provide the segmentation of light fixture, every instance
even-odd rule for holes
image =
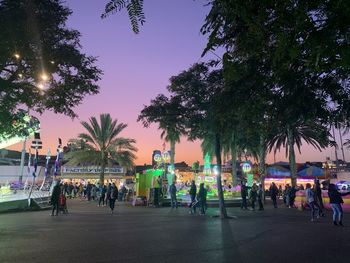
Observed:
[[[18,59],[20,58],[20,55],[17,53],[15,53],[14,56],[17,60]]]
[[[39,83],[38,86],[38,88],[43,90],[44,89],[44,85],[41,83]]]
[[[48,75],[44,73],[41,75],[41,79],[44,81],[47,81],[48,79]]]
[[[23,76],[23,74],[19,73],[18,76],[20,78],[24,77]]]

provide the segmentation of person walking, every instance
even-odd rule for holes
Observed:
[[[290,207],[290,195],[291,189],[289,184],[286,184],[284,192],[284,199],[286,207]]]
[[[88,199],[88,201],[91,201],[91,195],[92,185],[90,183],[89,181],[86,187],[86,195]]]
[[[343,226],[343,215],[342,204],[344,203],[342,197],[342,196],[349,195],[350,193],[350,192],[344,193],[339,193],[335,185],[333,184],[329,184],[328,189],[328,193],[330,205],[332,209],[333,213],[333,223],[336,227],[338,225]]]
[[[196,200],[197,189],[195,183],[195,182],[193,179],[192,181],[189,192],[191,200],[190,207],[189,205],[190,209],[189,213],[192,214],[194,212],[195,214],[195,207],[194,207]]]
[[[106,197],[106,205],[108,205],[110,198],[112,185],[110,182],[107,188]]]
[[[259,206],[259,210],[264,210],[263,201],[264,196],[264,192],[263,192],[264,190],[262,184],[260,184],[258,185],[257,196]]]
[[[201,210],[200,211],[200,215],[205,215],[206,201],[207,194],[207,190],[204,187],[204,183],[201,183],[199,189],[197,199],[198,197],[198,201],[194,206],[194,211],[196,206],[200,206]]]
[[[91,189],[91,197],[93,201],[97,200],[97,188],[95,184],[92,184]]]
[[[98,206],[101,206],[101,202],[103,207],[104,205],[105,207],[105,201],[107,189],[105,185],[103,183],[101,186],[100,184],[99,194],[100,192],[99,202]]]
[[[311,189],[311,185],[312,184],[308,183],[306,185],[306,190],[305,192],[306,196],[306,200],[311,210],[311,220],[312,222],[315,221],[315,214],[318,219],[319,217],[319,207],[315,200],[315,194],[313,190]]]
[[[56,212],[56,216],[58,215],[59,209],[59,201],[61,190],[60,183],[58,180],[57,182],[53,189],[51,196],[51,200],[50,200],[52,207],[52,211],[51,216],[54,216],[55,210]]]
[[[175,184],[175,182],[174,182],[170,185],[169,189],[171,200],[171,207],[174,208],[174,207],[177,208],[177,199],[176,194],[177,190]]]
[[[274,208],[277,208],[277,201],[278,189],[274,182],[273,181],[269,189],[271,198],[272,199]]]
[[[324,207],[323,203],[322,192],[321,186],[319,180],[316,180],[315,183],[314,188],[315,196],[315,200],[319,207],[319,215],[323,217],[325,216],[324,212],[323,211]]]
[[[243,209],[247,210],[247,201],[248,189],[244,180],[243,182],[242,180],[241,185],[241,196],[242,198],[241,209]]]
[[[111,212],[112,215],[114,212],[115,202],[118,197],[118,189],[114,182],[113,185],[111,187],[110,195],[109,200],[109,204]]]
[[[257,191],[258,189],[256,184],[255,182],[252,186],[250,193],[250,198],[252,210],[255,210],[255,204],[257,197]]]
[[[295,203],[296,193],[299,190],[294,186],[293,185],[290,189],[289,196],[290,200],[289,201],[289,208],[296,208],[295,204],[293,203]]]

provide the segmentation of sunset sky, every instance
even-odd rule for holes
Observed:
[[[42,153],[46,153],[48,148],[55,152],[58,136],[65,143],[83,130],[80,124],[80,120],[87,120],[91,116],[97,116],[101,113],[109,113],[120,121],[129,125],[122,135],[137,139],[138,154],[137,164],[150,163],[153,149],[162,149],[163,143],[160,139],[160,133],[156,124],[147,129],[142,127],[141,123],[136,122],[137,117],[144,105],[148,105],[151,99],[160,93],[165,93],[169,78],[188,68],[194,63],[207,60],[213,57],[207,56],[201,59],[201,54],[206,44],[206,37],[200,34],[200,28],[210,7],[204,6],[206,0],[145,0],[146,23],[141,29],[139,35],[134,34],[131,29],[130,23],[125,11],[102,20],[100,16],[107,0],[69,0],[65,2],[73,11],[73,15],[69,18],[68,26],[80,31],[82,35],[81,42],[85,53],[98,57],[98,66],[103,70],[104,74],[100,83],[100,94],[88,97],[75,109],[80,118],[72,120],[62,115],[58,115],[48,112],[39,117],[42,129],[41,136],[44,148]],[[197,159],[202,163],[202,154],[198,143],[187,142],[184,137],[176,150],[176,162],[185,161],[190,164]],[[334,149],[328,149],[321,153],[310,147],[304,147],[301,156],[297,154],[297,162],[310,161],[324,161],[327,155],[334,159]],[[276,156],[276,161],[286,160],[284,150]],[[269,154],[267,162],[273,162],[273,156]],[[11,149],[20,149],[20,145],[14,145]]]

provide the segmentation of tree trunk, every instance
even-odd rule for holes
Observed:
[[[291,175],[291,185],[295,187],[296,187],[297,183],[297,174],[296,163],[294,147],[294,137],[291,129],[288,126],[287,131],[287,136],[289,151],[289,160]]]
[[[264,138],[265,137],[261,135],[260,137],[259,154],[259,174],[262,187],[263,191],[263,200],[265,200],[265,187],[266,165],[265,160],[266,162],[266,144]]]
[[[174,166],[175,162],[175,141],[171,140],[173,141],[170,141],[170,164],[174,172],[171,174],[171,178],[169,183],[168,181],[168,185],[172,184],[174,182],[175,172],[175,164]]]
[[[236,142],[233,142],[231,145],[231,151],[232,167],[232,171],[231,173],[233,186],[237,186],[238,185],[237,170],[237,147]]]
[[[170,141],[170,152],[171,150],[170,157],[170,163],[174,169],[176,167],[174,166],[175,160],[175,141]]]
[[[224,201],[224,197],[222,188],[221,175],[221,169],[222,165],[221,156],[221,149],[220,136],[221,135],[217,134],[215,136],[215,152],[217,163],[217,172],[218,170],[217,177],[217,181],[218,195],[219,201],[220,217],[223,218],[228,218],[226,209]]]
[[[104,176],[106,164],[105,163],[105,155],[106,154],[102,153],[102,158],[101,162],[102,160],[101,166],[100,181],[100,185],[103,185],[104,183]]]

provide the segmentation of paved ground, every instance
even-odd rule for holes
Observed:
[[[82,262],[86,263],[95,262],[224,262],[283,262],[350,262],[350,214],[345,215],[345,228],[331,226],[330,214],[315,223],[309,222],[309,213],[285,208],[273,209],[269,205],[265,211],[242,211],[238,208],[228,208],[229,214],[238,216],[236,219],[224,220],[213,217],[218,210],[210,207],[207,216],[189,215],[187,209],[133,207],[117,204],[117,214],[111,215],[105,207],[97,207],[95,203],[77,200],[68,203],[71,214],[67,216],[50,217],[48,211],[0,214],[0,263],[15,262],[31,263],[50,262]]]

